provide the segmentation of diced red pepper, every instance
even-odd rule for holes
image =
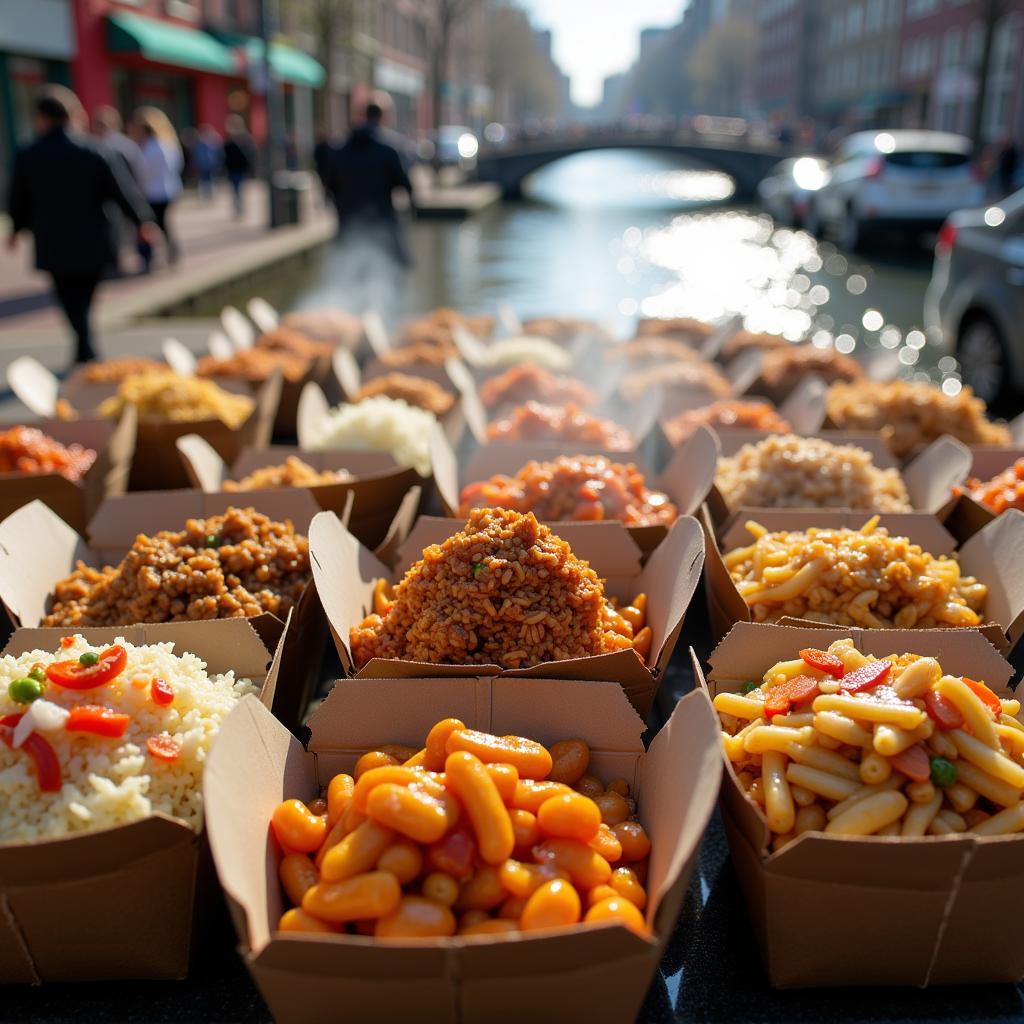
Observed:
[[[1002,707],[998,697],[994,693],[987,685],[982,682],[976,681],[967,677],[962,677],[962,681],[976,694],[993,714],[995,717],[1002,713]]]
[[[837,656],[828,652],[815,649],[805,649],[800,651],[800,656],[809,667],[822,671],[837,679],[842,678],[845,672],[844,662]]]
[[[119,738],[124,735],[131,720],[128,714],[116,713],[104,707],[93,705],[80,705],[71,709],[64,728],[69,732],[85,732],[107,737]]]
[[[172,737],[166,734],[150,737],[147,741],[147,749],[150,755],[156,759],[169,762],[176,760],[181,754],[181,745]]]
[[[0,718],[0,726],[4,726],[12,728],[18,724],[23,717],[23,713],[14,713]]]
[[[71,660],[53,663],[46,670],[47,679],[55,684],[68,689],[81,690],[92,689],[110,682],[125,668],[127,657],[125,649],[118,644],[103,651],[96,662],[90,665],[84,665],[78,660]]]
[[[61,647],[66,649],[74,645],[74,636],[65,636],[60,639],[60,643]]]
[[[928,689],[924,695],[925,709],[938,730],[945,732],[960,728],[964,725],[964,719],[958,708],[946,698],[932,689]]]
[[[57,755],[50,743],[37,732],[31,732],[22,744],[20,749],[24,750],[33,761],[36,769],[38,788],[40,792],[59,792],[62,786],[61,769]],[[0,719],[0,725],[12,727],[20,721],[22,714],[13,714]],[[13,738],[5,731],[0,733],[0,740],[11,749],[13,746]]]
[[[156,705],[163,706],[169,705],[173,702],[175,694],[172,686],[164,680],[160,678],[153,678],[151,685],[151,698]]]
[[[816,697],[820,691],[817,679],[802,674],[780,683],[772,686],[767,692],[765,700],[765,715],[769,720],[776,715],[787,713],[792,705],[803,703]]]
[[[921,743],[917,743],[898,754],[890,758],[892,767],[914,781],[923,782],[930,778],[931,766],[930,758],[926,749]]]
[[[858,669],[844,675],[840,680],[840,689],[844,694],[857,693],[874,687],[881,684],[888,677],[893,664],[887,660],[879,660],[867,664]]]

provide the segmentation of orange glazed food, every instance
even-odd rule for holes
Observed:
[[[651,647],[651,629],[643,626],[646,598],[617,612],[604,595],[604,583],[587,563],[574,556],[568,544],[530,514],[492,508],[473,510],[465,526],[441,544],[428,546],[388,598],[384,581],[378,584],[373,613],[350,631],[353,658],[359,668],[375,657],[438,664],[496,664],[508,668],[523,668],[551,661],[585,657],[632,647],[645,659]]]
[[[665,423],[664,428],[669,441],[675,445],[681,444],[701,425],[713,427],[751,429],[776,433],[791,433],[792,427],[768,402],[740,400],[722,400],[701,408],[685,411]]]
[[[94,450],[75,444],[65,446],[37,429],[23,426],[16,426],[0,433],[0,472],[13,472],[29,474],[58,473],[73,482],[80,481],[95,461],[97,454]]]
[[[592,391],[577,379],[566,376],[558,376],[535,364],[519,364],[485,381],[480,388],[480,399],[489,410],[505,404],[518,404],[533,400],[555,405],[566,404],[585,406],[593,404],[596,399]]]
[[[439,720],[427,734],[420,749],[389,743],[364,753],[351,772],[333,775],[323,796],[306,803],[294,798],[282,801],[272,812],[271,829],[283,854],[277,872],[291,907],[277,924],[281,932],[346,933],[398,940],[529,933],[579,924],[614,922],[647,936],[645,886],[651,842],[637,818],[627,779],[618,778],[606,785],[589,773],[591,749],[581,739],[565,739],[548,748],[524,736],[498,736],[468,728],[457,718]]]
[[[507,416],[492,422],[487,429],[487,437],[491,440],[535,440],[539,441],[562,440],[595,445],[613,451],[628,451],[634,446],[634,440],[629,431],[612,421],[586,412],[572,403],[562,408],[531,401],[516,408]]]
[[[454,397],[435,381],[414,375],[391,372],[371,379],[362,385],[353,398],[354,403],[380,394],[389,398],[403,400],[409,404],[428,411],[439,417],[448,413],[454,405]]]
[[[965,493],[997,515],[1009,509],[1017,509],[1024,510],[1024,457],[1002,472],[986,482],[976,478],[970,478],[958,492]]]
[[[678,510],[666,494],[646,488],[643,474],[632,464],[616,463],[603,456],[562,456],[550,462],[530,461],[513,476],[495,475],[488,480],[469,484],[462,491],[459,515],[468,515],[473,508],[492,506],[532,513],[542,520],[619,520],[630,526],[670,525],[678,515]]]

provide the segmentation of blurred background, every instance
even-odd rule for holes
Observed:
[[[742,317],[748,327],[890,363],[956,392],[965,378],[994,402],[1024,373],[1024,218],[1013,194],[1021,183],[1020,145],[1024,130],[1024,0],[385,0],[0,0],[0,194],[17,148],[32,140],[34,99],[47,82],[71,86],[84,106],[86,131],[100,133],[96,112],[111,107],[130,129],[136,110],[154,107],[166,113],[182,150],[182,191],[168,210],[179,256],[140,267],[129,242],[118,278],[102,292],[97,315],[105,354],[144,346],[154,317],[178,317],[177,335],[190,342],[185,319],[201,320],[258,292],[280,308],[326,306],[379,311],[388,321],[441,304],[491,313],[500,305],[524,317],[558,313],[596,318],[624,334],[636,316]],[[321,185],[324,163],[360,125],[369,102],[381,103],[388,140],[400,153],[413,185],[411,210],[400,210],[399,241],[349,231],[336,240],[331,198]],[[0,361],[27,349],[55,367],[66,361],[65,329],[25,250],[0,255]],[[247,154],[240,175],[226,154],[233,141]]]

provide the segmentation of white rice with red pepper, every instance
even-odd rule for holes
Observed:
[[[240,697],[257,689],[249,680],[236,680],[232,672],[209,676],[204,662],[192,653],[173,654],[173,642],[136,646],[119,639],[127,654],[126,668],[109,683],[89,690],[66,689],[48,681],[43,699],[67,709],[84,704],[98,705],[131,717],[123,737],[113,738],[56,728],[38,731],[54,750],[61,768],[61,792],[40,792],[34,762],[23,747],[13,749],[0,742],[0,843],[62,836],[69,833],[127,824],[159,812],[179,818],[198,830],[202,822],[201,770],[221,723]],[[47,666],[56,661],[77,659],[88,650],[99,654],[108,645],[94,646],[75,634],[71,647],[0,657],[0,717],[25,711],[27,706],[14,703],[7,692],[11,680],[27,677],[35,665]],[[158,760],[147,751],[148,739],[167,734],[180,745],[180,755],[173,761]],[[153,701],[151,682],[158,677],[173,688],[173,703],[162,706]]]

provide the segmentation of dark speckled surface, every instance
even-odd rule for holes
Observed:
[[[731,865],[723,831],[716,816],[705,837],[683,911],[637,1022],[644,1024],[673,1024],[677,1022],[731,1022],[735,1024],[838,1022],[845,1024],[894,1024],[911,1021],[958,1024],[979,1021],[998,1023],[1024,1021],[1024,993],[1019,986],[918,989],[859,989],[776,992],[767,985],[748,926],[741,892]],[[225,916],[208,934],[193,975],[184,982],[53,985],[39,988],[6,987],[0,1000],[0,1024],[207,1024],[267,1024],[271,1018],[234,949],[234,936]],[[686,650],[691,643],[703,657],[708,651],[703,595],[698,592],[661,695],[662,710],[693,686]],[[359,1024],[339,1008],[337,1020]]]

